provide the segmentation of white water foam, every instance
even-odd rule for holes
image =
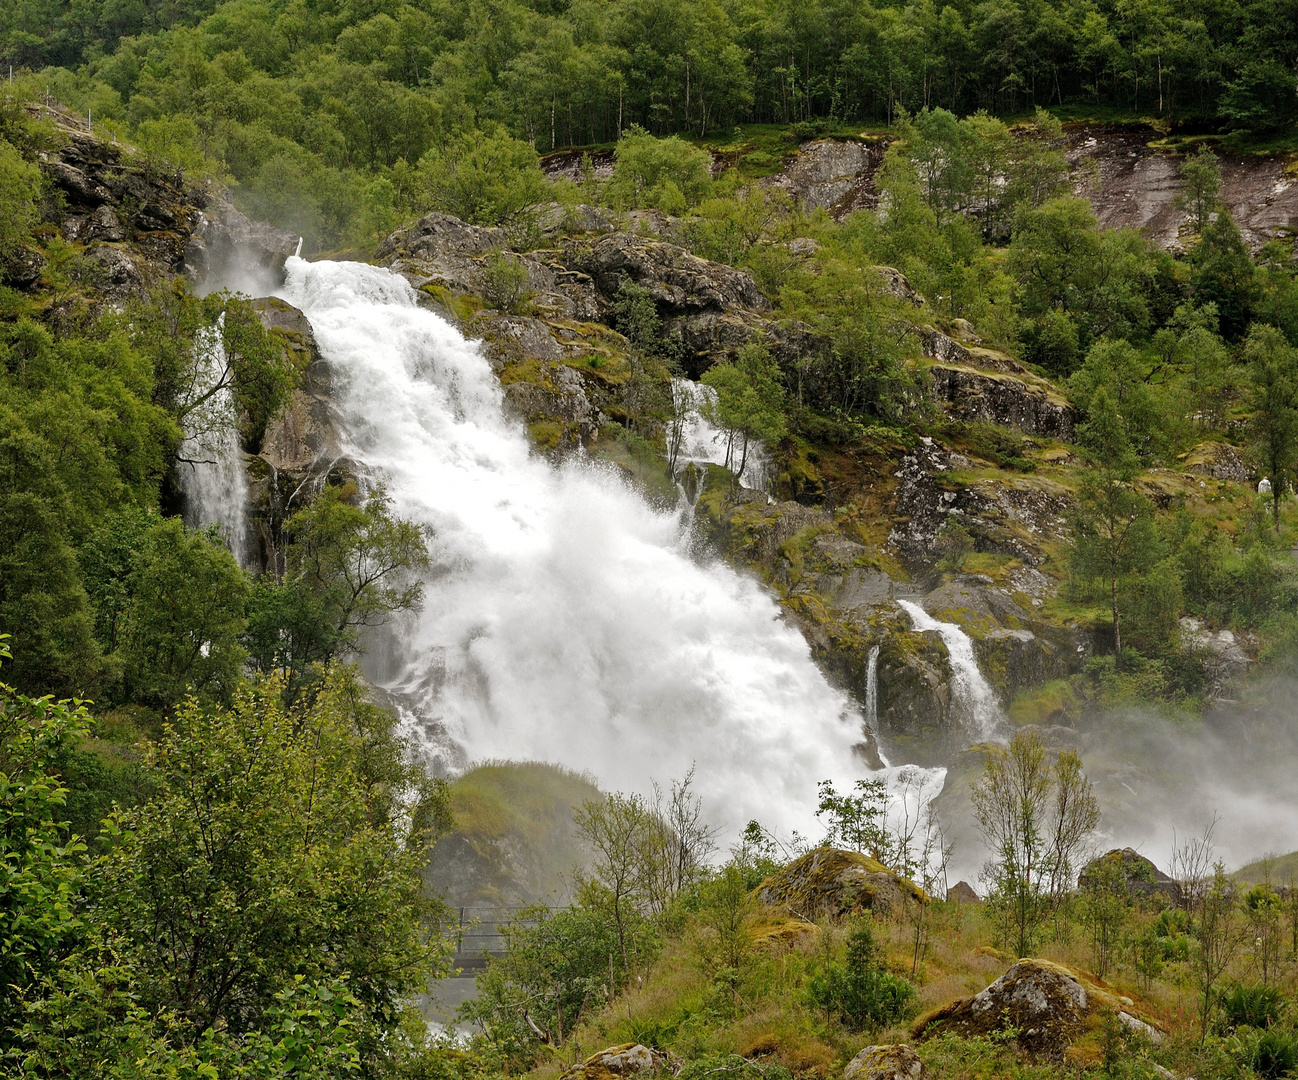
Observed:
[[[246,560],[248,485],[238,430],[237,411],[231,387],[225,386],[184,417],[185,437],[181,445],[179,471],[186,502],[186,524],[193,528],[217,526],[231,551],[242,566]],[[200,367],[195,393],[200,396],[218,383],[227,366],[219,322],[216,327],[201,334],[195,344]]]
[[[677,469],[688,463],[704,464],[708,463],[737,468],[744,456],[740,445],[731,446],[727,435],[708,420],[704,413],[709,406],[715,405],[717,394],[712,387],[683,378],[672,378],[672,392],[683,404],[679,449],[676,456]],[[750,441],[739,480],[745,487],[765,492],[768,483],[766,449],[758,440]]]
[[[531,454],[523,428],[503,414],[501,389],[481,351],[441,318],[418,307],[412,288],[401,278],[374,266],[288,259],[285,298],[305,311],[331,369],[350,444],[344,450],[384,480],[397,513],[426,527],[434,563],[423,609],[402,645],[409,666],[391,687],[410,706],[405,719],[430,752],[450,764],[489,758],[549,760],[594,773],[604,788],[648,793],[651,780],[683,776],[691,764],[710,815],[732,838],[749,819],[814,837],[821,829],[814,816],[817,782],[830,778],[843,790],[868,770],[853,749],[864,736],[862,716],[846,696],[827,684],[799,631],[783,623],[777,604],[758,584],[719,563],[690,559],[677,514],[656,511],[612,469],[577,460],[558,468]]]
[[[995,693],[979,669],[971,639],[957,624],[938,621],[916,603],[900,599],[896,601],[909,616],[916,631],[937,631],[947,648],[952,669],[956,703],[960,713],[959,718],[972,738],[985,741],[1001,739],[1004,733],[1005,718]]]

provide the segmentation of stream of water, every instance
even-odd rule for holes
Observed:
[[[683,776],[693,763],[709,815],[731,838],[751,819],[816,838],[822,830],[814,815],[818,781],[831,779],[843,790],[868,770],[855,748],[864,737],[864,717],[848,697],[826,683],[801,634],[782,620],[776,602],[760,585],[719,562],[694,559],[678,513],[656,511],[613,469],[575,459],[559,468],[532,454],[523,427],[505,416],[499,384],[479,349],[438,316],[420,308],[405,279],[369,265],[289,260],[283,297],[305,311],[332,370],[351,455],[385,483],[396,512],[425,528],[434,564],[422,612],[401,629],[402,672],[388,686],[404,704],[403,720],[431,757],[452,768],[471,760],[499,758],[553,760],[594,774],[605,789],[648,792],[651,781]]]
[[[237,560],[243,565],[246,560],[248,484],[238,430],[236,407],[231,387],[225,385],[184,418],[185,437],[181,445],[179,473],[186,503],[186,524],[195,528],[217,527]],[[199,362],[199,376],[194,392],[196,396],[205,393],[219,382],[226,367],[220,324],[200,337],[196,344]]]
[[[1004,736],[1005,718],[995,692],[983,675],[978,665],[972,641],[957,624],[936,620],[915,602],[900,599],[896,602],[907,612],[916,631],[936,631],[946,645],[952,670],[957,717],[973,741],[997,740]]]

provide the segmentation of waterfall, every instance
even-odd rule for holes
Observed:
[[[867,660],[865,694],[865,719],[867,730],[877,733],[878,729],[877,704],[877,666],[880,649],[880,645],[876,644],[870,648]]]
[[[231,388],[226,385],[185,416],[183,440],[179,451],[181,484],[186,504],[186,524],[193,528],[218,527],[228,547],[242,566],[246,560],[248,485],[238,429],[238,413]],[[223,315],[217,326],[200,334],[195,344],[199,368],[194,393],[200,397],[220,381],[226,369],[226,360],[222,338]]]
[[[971,639],[957,624],[937,621],[917,604],[907,600],[897,600],[898,604],[906,611],[916,631],[937,631],[947,648],[952,669],[956,702],[962,714],[961,719],[971,736],[980,740],[991,740],[1001,738],[1005,725],[1005,719],[994,691],[979,669]]]
[[[712,387],[683,378],[673,378],[672,391],[680,422],[679,447],[676,457],[677,471],[686,463],[726,465],[729,451],[733,465],[737,465],[742,455],[740,447],[729,448],[727,435],[703,416],[705,408],[716,403],[717,393]],[[749,444],[747,459],[739,479],[744,486],[765,492],[767,484],[767,461],[765,447],[759,442],[754,441]]]
[[[593,773],[606,789],[649,793],[651,780],[683,776],[692,764],[711,817],[732,839],[749,819],[815,836],[816,784],[828,778],[844,789],[867,770],[854,749],[863,737],[863,718],[846,695],[828,685],[801,634],[782,620],[777,603],[760,585],[718,561],[693,559],[680,543],[681,516],[656,510],[613,468],[574,458],[559,467],[532,453],[523,428],[502,411],[502,390],[481,350],[438,316],[419,307],[407,281],[378,267],[290,258],[283,296],[306,313],[332,373],[348,453],[385,484],[396,512],[425,528],[433,561],[422,611],[397,628],[399,657],[387,687],[402,704],[402,725],[429,757],[451,767],[486,758],[543,759]]]

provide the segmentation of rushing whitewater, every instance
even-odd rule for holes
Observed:
[[[683,378],[672,378],[672,391],[685,405],[681,420],[680,443],[676,458],[678,468],[687,463],[727,465],[727,456],[731,457],[731,465],[737,466],[742,455],[739,448],[729,446],[726,434],[709,422],[703,414],[707,407],[715,403],[717,395],[712,387]],[[764,492],[767,486],[766,450],[758,441],[750,444],[744,467],[739,476],[742,485]]]
[[[239,564],[245,563],[247,523],[248,483],[238,431],[236,406],[231,388],[227,385],[219,389],[200,405],[187,414],[184,423],[185,437],[181,445],[179,474],[186,501],[187,525],[200,528],[216,525]],[[201,336],[196,345],[201,368],[194,394],[205,394],[221,380],[226,368],[226,358],[218,324],[217,328]]]
[[[830,778],[843,787],[867,771],[854,749],[864,736],[862,717],[847,698],[826,683],[800,634],[780,620],[778,607],[758,584],[719,564],[691,560],[678,515],[655,511],[613,471],[584,461],[557,468],[532,455],[522,426],[505,417],[500,386],[480,350],[439,317],[418,307],[408,282],[386,270],[353,263],[310,263],[291,257],[283,296],[308,314],[321,350],[331,366],[352,455],[385,484],[396,511],[426,528],[435,569],[428,578],[424,607],[402,643],[405,672],[389,686],[409,707],[406,720],[433,756],[449,764],[491,758],[549,760],[592,772],[606,789],[648,792],[651,781],[683,776],[693,762],[709,814],[733,836],[749,819],[818,836],[814,812],[817,782]]]
[[[906,611],[916,631],[937,631],[947,648],[951,665],[956,703],[961,712],[960,719],[972,737],[983,740],[995,740],[1003,736],[1004,716],[994,691],[979,669],[971,640],[957,624],[936,620],[915,602],[898,600],[898,604]]]

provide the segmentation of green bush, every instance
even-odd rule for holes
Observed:
[[[907,980],[891,974],[883,968],[869,919],[862,919],[855,926],[848,939],[844,963],[832,962],[809,980],[807,987],[808,1002],[813,1008],[837,1015],[845,1026],[852,1030],[877,1029],[905,1018],[913,1013],[916,999],[915,987]]]
[[[1262,1029],[1271,1027],[1280,1017],[1288,1004],[1286,996],[1275,986],[1237,984],[1223,992],[1219,999],[1223,1028],[1230,1030],[1245,1026]]]

